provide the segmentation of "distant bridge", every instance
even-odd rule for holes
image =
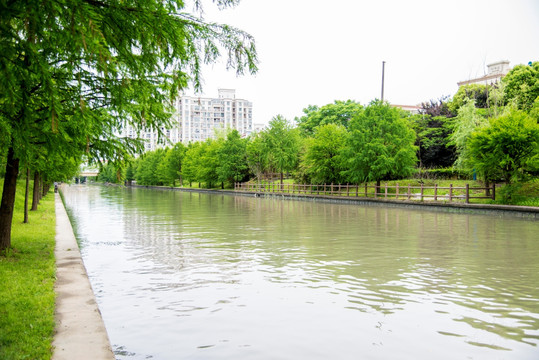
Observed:
[[[98,176],[99,172],[98,170],[84,170],[79,173],[79,177],[94,177]]]

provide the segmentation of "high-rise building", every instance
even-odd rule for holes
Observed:
[[[169,130],[164,130],[168,143],[158,142],[157,131],[146,131],[139,135],[146,139],[145,150],[147,151],[181,142],[187,145],[189,142],[204,141],[209,138],[214,138],[219,130],[230,129],[235,129],[244,137],[249,136],[254,130],[253,123],[252,102],[242,99],[236,99],[235,89],[218,89],[218,98],[207,98],[183,95],[175,101],[175,112],[171,120],[172,126]],[[123,136],[134,137],[138,135],[128,126],[124,131]]]
[[[243,99],[237,99],[235,95],[235,90],[231,89],[218,89],[218,98],[205,98],[189,96],[183,96],[176,102],[176,111],[175,120],[179,125],[178,140],[186,144],[191,141],[203,141],[209,138],[214,138],[216,130],[225,129],[235,129],[243,136],[249,136],[253,130],[253,121],[252,110],[253,106],[251,102]]]

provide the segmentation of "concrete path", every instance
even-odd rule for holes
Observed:
[[[82,360],[98,360],[114,359],[107,333],[92,290],[70,222],[59,194],[55,194],[56,224],[56,245],[55,252],[57,269],[56,274],[57,278],[55,286],[56,296],[56,310],[55,315],[56,331],[53,343],[53,360],[73,359]]]

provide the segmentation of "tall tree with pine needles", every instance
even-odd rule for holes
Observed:
[[[85,153],[90,160],[94,159],[117,161],[142,149],[142,140],[122,138],[117,135],[124,126],[131,125],[135,130],[150,129],[159,132],[169,124],[173,98],[190,84],[200,90],[202,64],[216,62],[223,54],[227,60],[227,66],[240,74],[257,71],[257,57],[254,40],[250,35],[231,26],[207,22],[202,18],[201,0],[194,0],[195,13],[186,11],[186,4],[180,0],[20,0],[0,2],[0,86],[3,90],[0,96],[0,146],[6,154],[6,171],[0,211],[0,250],[9,248],[11,243],[11,229],[16,183],[20,163],[29,164],[37,146],[53,151],[57,149],[76,155]],[[213,0],[219,7],[224,8],[236,5],[238,0]]]

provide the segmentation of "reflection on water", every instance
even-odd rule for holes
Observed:
[[[392,208],[150,190],[84,186],[72,186],[64,190],[65,199],[100,308],[118,359],[466,359],[539,359],[539,222],[508,217],[456,214]]]

